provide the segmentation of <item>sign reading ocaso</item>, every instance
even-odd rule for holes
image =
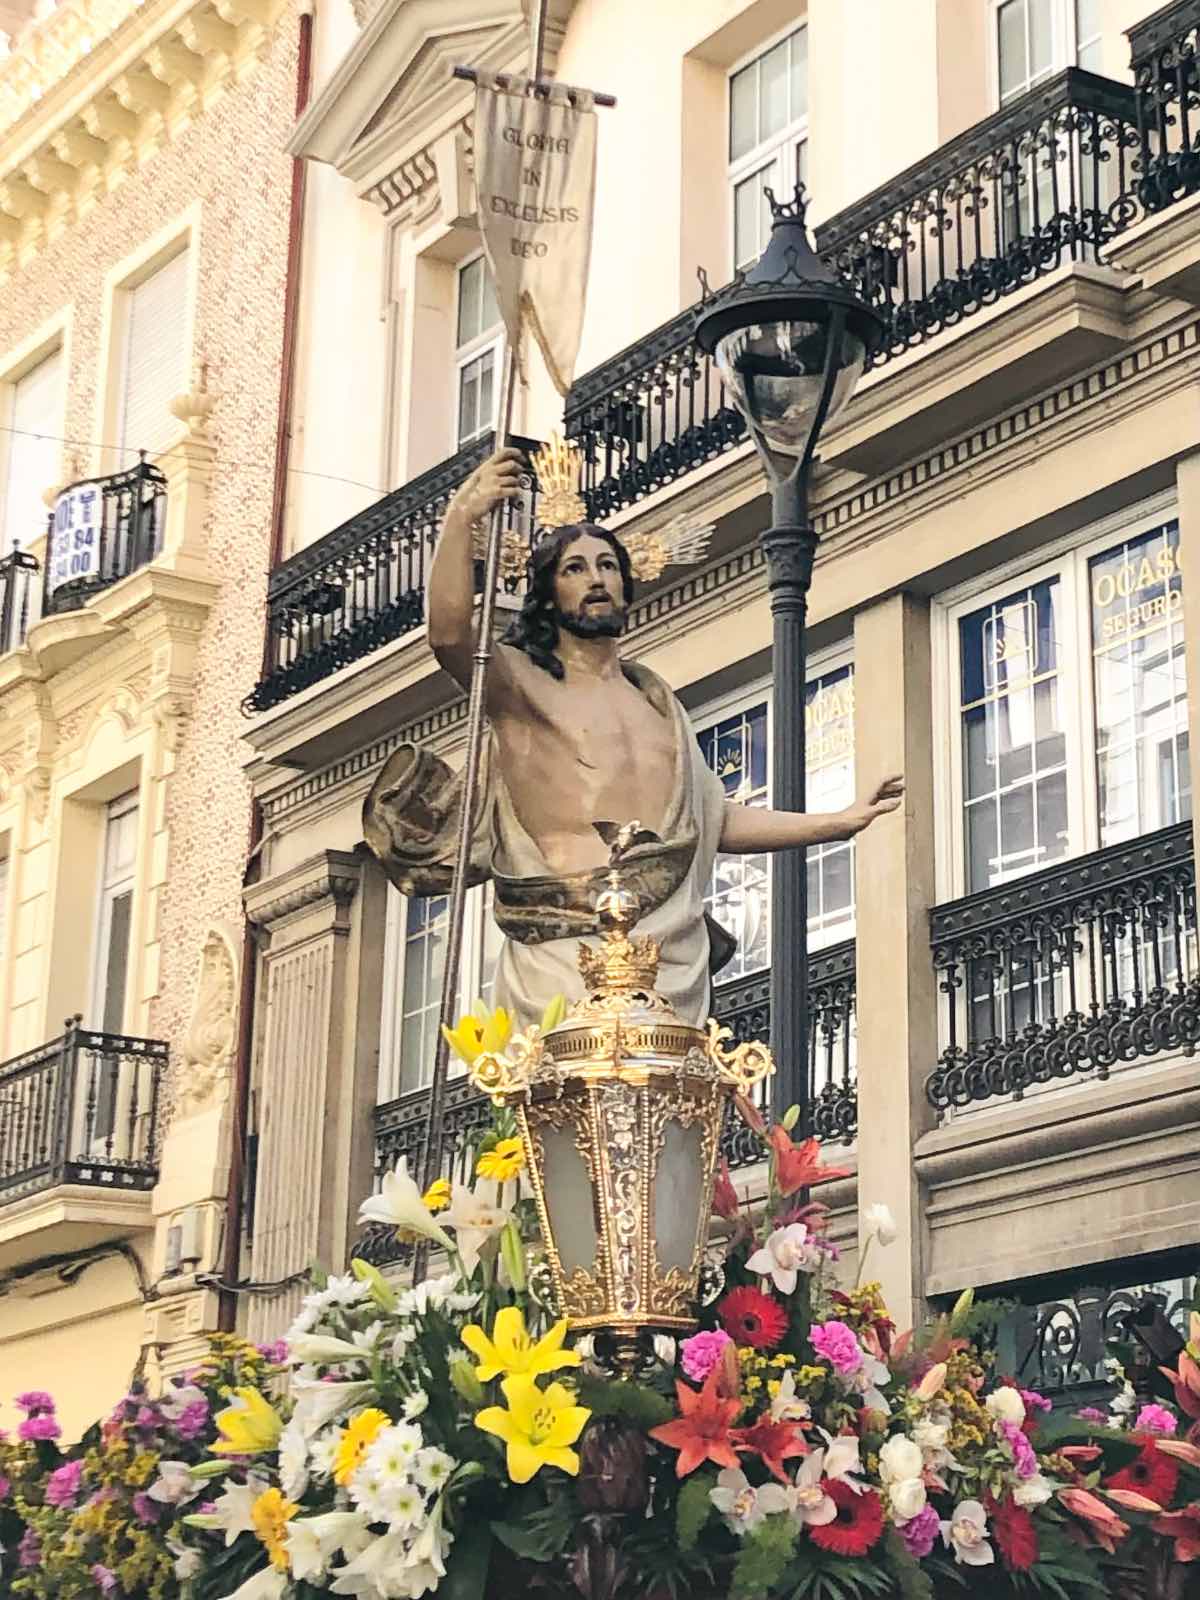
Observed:
[[[56,498],[48,559],[48,587],[51,593],[64,584],[99,575],[102,498],[99,486],[93,483],[79,483],[66,489]]]

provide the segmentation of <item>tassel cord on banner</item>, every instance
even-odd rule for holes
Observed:
[[[467,886],[485,728],[487,671],[493,648],[492,642],[506,502],[499,502],[491,513],[482,595],[469,690],[461,820],[451,892],[436,1051],[426,1121],[421,1179],[424,1192],[438,1176],[444,1144],[444,1115],[450,1051],[444,1028],[453,1026],[460,970]],[[512,342],[507,340],[503,364],[501,438],[506,445],[511,435],[518,373]],[[426,1273],[429,1243],[421,1239],[415,1247],[413,1285],[421,1283]]]

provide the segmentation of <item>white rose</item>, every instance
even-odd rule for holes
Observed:
[[[946,1448],[949,1431],[949,1425],[935,1422],[928,1419],[923,1419],[914,1424],[913,1437],[923,1452],[937,1452]]]
[[[916,1516],[925,1507],[927,1498],[925,1485],[920,1478],[908,1478],[888,1485],[888,1494],[895,1517],[906,1521]]]
[[[1017,1505],[1030,1509],[1046,1503],[1052,1496],[1054,1486],[1043,1474],[1037,1473],[1026,1479],[1017,1480],[1013,1487],[1013,1499]]]
[[[1018,1391],[1014,1387],[1002,1386],[988,1396],[985,1401],[985,1408],[995,1420],[1020,1426],[1025,1421],[1025,1406]]]
[[[919,1478],[923,1469],[923,1456],[920,1447],[906,1435],[899,1434],[888,1439],[880,1451],[880,1477],[885,1484],[898,1483],[902,1481]]]

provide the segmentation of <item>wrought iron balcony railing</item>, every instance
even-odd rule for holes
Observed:
[[[424,620],[426,574],[443,515],[452,494],[494,448],[494,436],[489,434],[385,497],[284,562],[271,574],[268,593],[268,668],[243,707],[249,713],[266,710],[420,626]],[[536,501],[536,485],[524,506],[515,504],[506,511],[508,535],[526,540]],[[516,444],[527,451],[538,448],[534,441],[515,439]],[[508,577],[508,588],[515,588],[517,579]]]
[[[1098,261],[1101,248],[1140,214],[1137,192],[1140,150],[1136,96],[1126,85],[1070,67],[953,140],[817,230],[818,251],[886,317],[886,340],[872,362],[877,366],[1070,261]]]
[[[824,1139],[852,1140],[857,1130],[854,1040],[855,948],[852,939],[810,957],[811,1056],[816,1094],[812,1110],[812,1126]],[[418,1089],[375,1109],[376,1166],[379,1173],[391,1169],[402,1156],[413,1173],[421,1171],[428,1089]],[[490,1122],[490,1103],[461,1078],[449,1087],[446,1103],[444,1147],[451,1181],[471,1183],[470,1151],[474,1136]],[[715,989],[713,1014],[732,1030],[735,1040],[770,1038],[770,975],[762,972]],[[761,1145],[736,1115],[729,1117],[721,1147],[733,1170],[761,1160]],[[402,1258],[405,1252],[389,1229],[370,1227],[360,1240],[355,1251],[378,1264]],[[761,1109],[769,1102],[769,1085],[755,1092]]]
[[[1200,0],[1175,0],[1129,31],[1139,115],[1142,177],[1141,194],[1146,210],[1157,210],[1200,190]]]
[[[158,1180],[158,1102],[169,1049],[164,1042],[83,1030],[75,1017],[60,1038],[0,1066],[0,1204],[61,1184],[80,1184],[108,1190],[146,1191]]]
[[[1197,957],[1195,877],[1191,823],[1185,823],[933,909],[931,916],[932,957],[942,996],[942,1054],[925,1087],[931,1103],[941,1112],[1007,1096],[1016,1101],[1036,1087],[1083,1075],[1105,1080],[1115,1066],[1170,1052],[1192,1055],[1200,1038],[1200,976]]]
[[[1128,86],[1070,68],[942,147],[818,229],[817,250],[885,316],[886,339],[873,364],[883,363],[1068,261],[1097,260],[1100,248],[1138,215],[1139,138],[1136,99]],[[586,453],[585,483],[591,514],[601,518],[648,495],[732,447],[744,437],[744,423],[727,403],[713,363],[694,343],[691,307],[579,379],[568,396],[567,429]]]
[[[21,550],[19,543],[15,542],[11,552],[0,560],[0,584],[2,591],[0,602],[0,654],[15,650],[24,644],[27,630],[33,618],[32,608],[37,603],[36,584],[40,571],[39,563],[30,553]]]
[[[167,488],[164,473],[143,459],[134,467],[119,473],[70,485],[59,494],[48,524],[47,548],[43,568],[42,615],[49,615],[80,608],[90,596],[151,562],[162,548],[166,511]]]

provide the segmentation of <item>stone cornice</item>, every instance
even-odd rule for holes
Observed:
[[[266,45],[286,0],[152,0],[140,7],[123,0],[70,0],[69,16],[58,26],[64,37],[61,49],[51,49],[44,34],[53,17],[27,33],[0,75],[0,279],[72,224],[249,70]],[[87,40],[100,41],[84,52]]]
[[[337,910],[346,908],[357,893],[361,879],[361,861],[353,852],[327,850],[298,864],[281,874],[253,886],[245,891],[244,901],[247,918],[259,928],[272,931],[319,907],[331,906]]]

